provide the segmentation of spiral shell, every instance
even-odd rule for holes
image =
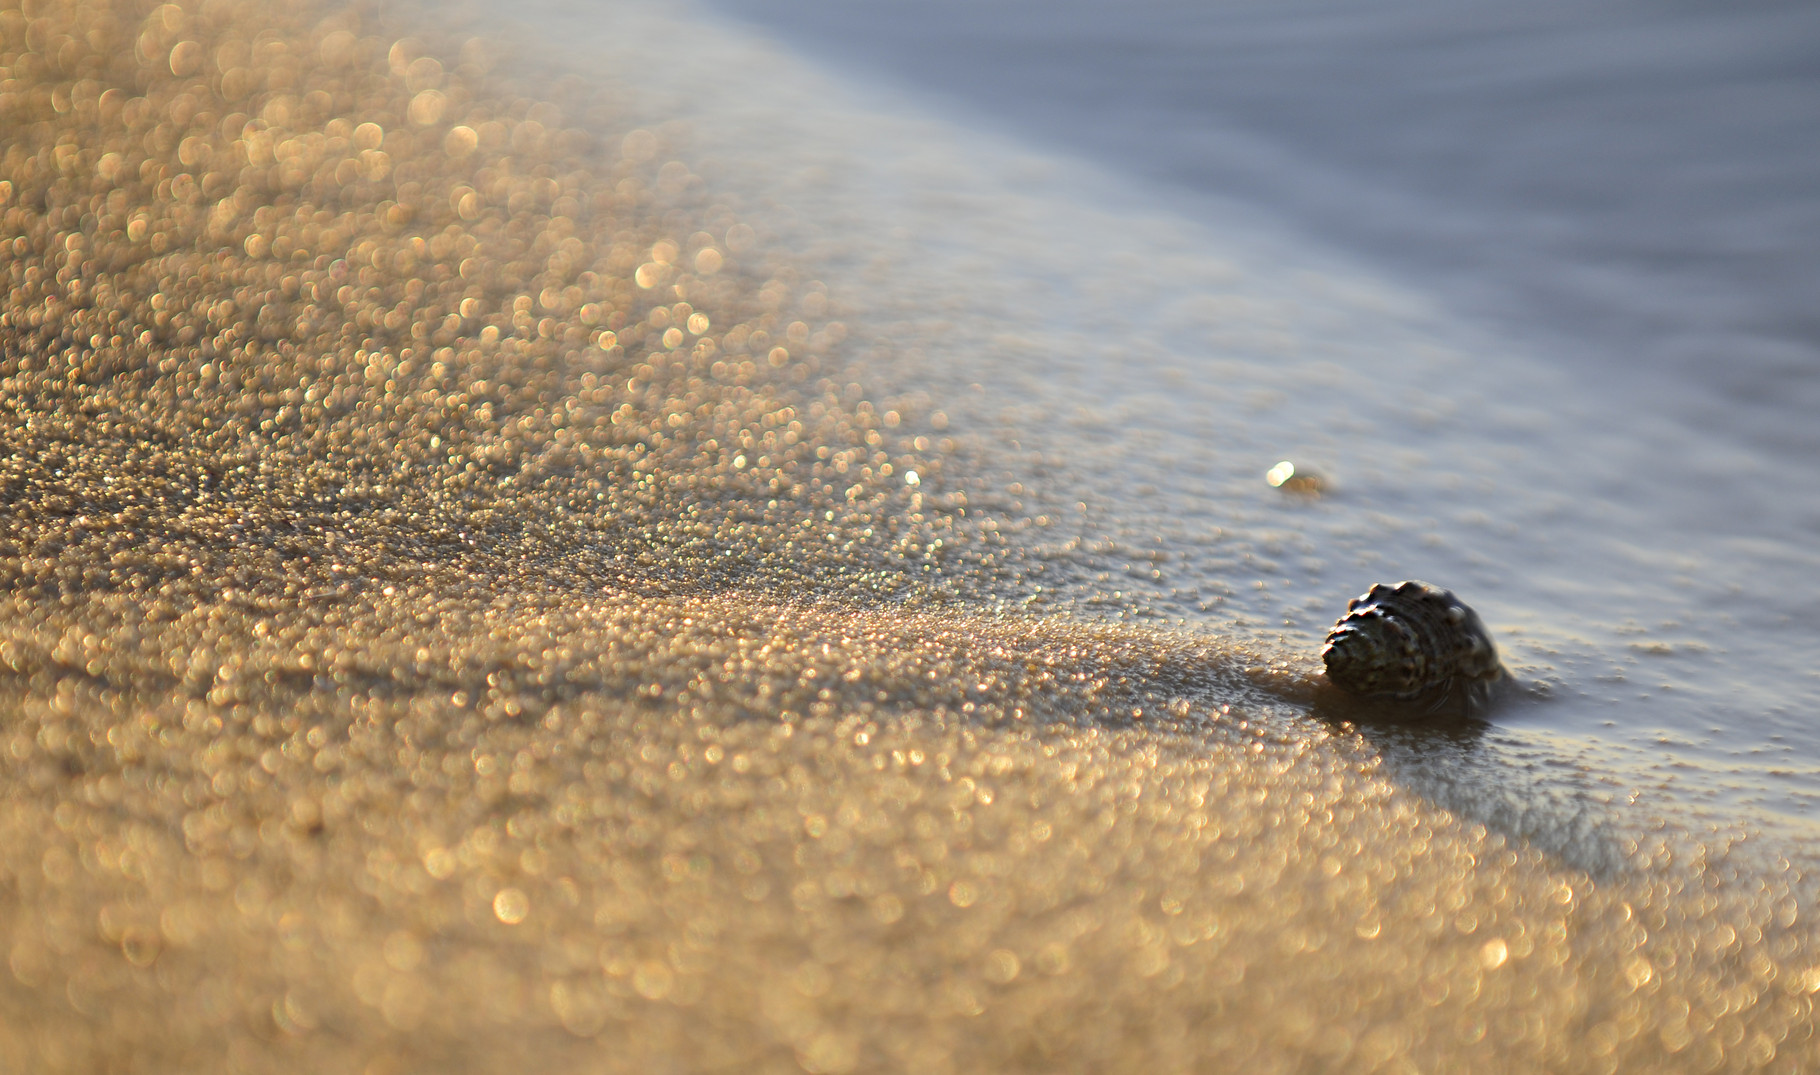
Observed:
[[[1480,618],[1451,592],[1415,580],[1392,585],[1379,584],[1349,603],[1347,612],[1328,634],[1322,655],[1330,682],[1350,694],[1410,702],[1431,713],[1456,703],[1468,714],[1489,704],[1495,688],[1508,678],[1492,639]]]

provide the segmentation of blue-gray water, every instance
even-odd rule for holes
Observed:
[[[1816,448],[1814,425],[1787,419],[1820,403],[1820,8],[1805,3],[1493,3],[1482,0],[1136,2],[1004,0],[998,3],[780,0],[718,0],[712,6],[751,22],[863,83],[894,82],[944,114],[1103,165],[1149,184],[1157,197],[1193,216],[1197,199],[1233,198],[1406,277],[1562,365],[1657,405],[1686,403],[1663,379],[1686,379],[1711,392],[1728,430],[1791,450]]]
[[[1312,652],[1345,599],[1373,582],[1418,577],[1453,587],[1485,613],[1523,676],[1551,688],[1548,703],[1503,713],[1492,734],[1520,770],[1562,771],[1645,820],[1804,831],[1820,798],[1816,598],[1820,598],[1820,444],[1811,415],[1820,400],[1814,293],[1820,270],[1820,82],[1820,13],[1804,5],[1497,5],[1456,0],[1372,4],[821,3],[723,0],[670,34],[690,46],[652,57],[632,49],[607,67],[663,99],[737,187],[786,210],[798,247],[815,249],[870,368],[946,405],[961,429],[1004,439],[1007,476],[1027,492],[1012,513],[1080,505],[1079,566],[1120,608],[1292,652]],[[1309,504],[1277,495],[1261,477],[1281,457],[1325,469],[1336,491]],[[573,8],[598,34],[632,16]]]

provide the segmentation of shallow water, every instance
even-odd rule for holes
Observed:
[[[0,750],[0,1056],[39,1070],[953,1070],[1800,1070],[1814,1060],[1812,878],[1797,841],[1804,784],[1693,741],[1667,756],[1597,722],[1644,710],[1672,734],[1757,683],[1768,723],[1787,700],[1775,650],[1746,678],[1654,618],[1693,600],[1660,580],[1738,551],[1718,528],[1689,530],[1684,562],[1661,552],[1662,500],[1625,468],[1640,459],[1719,463],[1749,449],[1688,442],[1670,416],[1609,416],[1550,366],[1279,226],[1157,208],[1125,182],[830,79],[744,32],[639,7],[547,6],[422,18],[219,5],[187,11],[48,4],[0,16],[7,53],[4,360]],[[1383,722],[1323,688],[1313,645],[1347,595],[1397,574],[1428,574],[1481,607],[1541,696],[1476,727]],[[1654,646],[1704,699],[1612,703],[1634,658],[1611,639]],[[1747,571],[1742,590],[1696,578],[1745,631],[1792,596]],[[1285,454],[1332,476],[1330,495],[1290,500],[1261,478]],[[1675,767],[1707,756],[1737,772],[1712,780]],[[1769,536],[1750,563],[1804,562]]]
[[[1793,397],[1812,407],[1816,387],[1811,282],[1819,272],[1820,209],[1812,193],[1820,120],[1811,55],[1820,35],[1820,17],[1806,4],[1762,1],[1723,9],[1662,2],[1492,4],[1480,0],[1143,2],[825,3],[814,0],[720,0],[715,4],[799,44],[858,84],[889,82],[948,116],[1100,162],[1191,214],[1221,196],[1244,211],[1273,213],[1308,237],[1364,253],[1375,273],[1396,272],[1535,348],[1538,357],[1607,379],[1659,406],[1698,403],[1675,385],[1690,378],[1720,404],[1700,416],[1788,448],[1814,444],[1770,407],[1770,429],[1755,429],[1744,416]]]
[[[823,4],[798,0],[728,0],[720,5],[812,51],[835,71],[821,97],[937,114],[958,124],[939,138],[854,139],[853,159],[890,155],[906,139],[951,156],[951,171],[923,181],[952,199],[936,207],[879,198],[882,167],[850,186],[907,214],[902,227],[930,240],[903,272],[988,289],[970,362],[993,417],[1014,410],[1019,440],[1047,456],[1058,499],[1085,498],[1123,551],[1105,562],[1147,612],[1312,648],[1345,597],[1372,582],[1417,577],[1451,586],[1487,613],[1527,675],[1555,686],[1554,703],[1500,720],[1500,737],[1579,758],[1649,796],[1712,821],[1808,833],[1820,787],[1819,676],[1812,667],[1820,488],[1811,415],[1820,375],[1810,281],[1820,277],[1820,200],[1814,194],[1820,91],[1808,64],[1820,27],[1805,5],[1761,4],[1719,13],[1676,5],[1504,5],[1416,0],[1395,4]],[[1257,478],[1281,457],[1320,469],[1337,487],[1318,503],[1285,504]]]

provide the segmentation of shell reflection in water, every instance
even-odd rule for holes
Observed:
[[[1478,615],[1447,590],[1414,580],[1393,585],[1379,584],[1349,603],[1347,612],[1329,633],[1322,654],[1329,680],[1338,688],[1352,695],[1406,702],[1430,714],[1455,707],[1469,715],[1488,706],[1496,689],[1509,679],[1490,635]]]

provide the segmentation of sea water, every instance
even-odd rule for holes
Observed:
[[[567,10],[563,34],[602,33],[600,55],[686,122],[734,188],[789,208],[879,377],[937,400],[957,427],[996,441],[1016,514],[1055,516],[1056,559],[1085,583],[1053,596],[1074,608],[1172,623],[1286,651],[1312,653],[1347,599],[1375,582],[1419,578],[1452,588],[1486,617],[1518,677],[1545,687],[1543,699],[1496,714],[1483,743],[1495,766],[1553,773],[1640,818],[1808,834],[1820,788],[1813,598],[1820,595],[1820,477],[1811,415],[1820,377],[1812,314],[1820,204],[1812,191],[1820,107],[1809,56],[1820,26],[1805,7],[1769,4],[1717,13],[1683,7],[1476,4],[818,4],[728,0],[742,24],[699,13],[665,31],[629,28],[639,16]],[[1285,458],[1331,483],[1317,498],[1272,489],[1263,474]],[[624,41],[677,40],[655,56]]]

